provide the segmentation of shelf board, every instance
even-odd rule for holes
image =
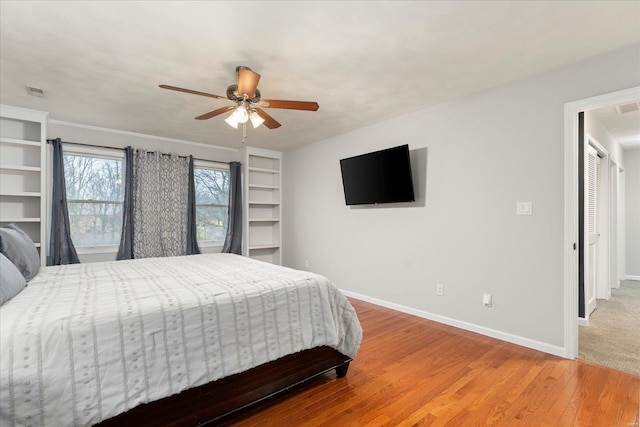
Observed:
[[[249,184],[249,188],[254,188],[267,189],[271,189],[275,190],[280,188],[277,186],[259,185],[255,184]]]
[[[261,244],[251,245],[249,246],[249,250],[271,249],[276,249],[280,248],[280,244],[276,243],[270,243],[265,244]]]
[[[36,141],[17,139],[4,137],[0,137],[0,141],[3,143],[18,145],[33,146],[38,147],[42,146],[40,141]]]
[[[257,157],[272,160],[280,160],[280,157],[276,155],[272,155],[264,153],[250,152],[249,155],[249,157]]]
[[[40,172],[42,167],[32,166],[18,165],[6,164],[0,164],[0,169],[7,170],[27,171],[34,172]]]
[[[247,221],[252,222],[280,222],[280,219],[253,219],[251,218]]]
[[[271,206],[278,206],[281,204],[278,202],[264,202],[252,201],[248,201],[248,204],[251,205]]]
[[[0,196],[5,196],[24,197],[40,197],[41,195],[39,191],[4,191],[0,193]]]
[[[36,223],[41,221],[41,219],[40,218],[32,217],[10,217],[6,218],[0,218],[0,222],[4,223],[8,223],[13,222],[13,223],[20,222],[34,222]]]
[[[251,172],[256,172],[265,173],[276,174],[280,173],[280,171],[275,169],[260,168],[254,167],[250,167],[247,169]]]
[[[39,192],[14,192],[8,191],[6,192],[0,192],[0,196],[8,196],[27,197],[41,197],[41,193]]]

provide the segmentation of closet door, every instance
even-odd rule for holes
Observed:
[[[600,159],[596,150],[588,144],[585,151],[587,159],[585,171],[585,241],[587,244],[585,248],[585,286],[587,315],[591,313],[596,307],[596,294],[597,264],[596,255],[598,251],[598,244],[600,235],[598,231],[598,202],[599,192],[598,192],[600,168]]]

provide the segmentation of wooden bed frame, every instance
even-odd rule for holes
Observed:
[[[323,346],[296,353],[237,374],[194,388],[186,390],[176,395],[138,406],[115,417],[106,420],[96,425],[100,427],[110,427],[130,425],[155,427],[159,425],[175,427],[182,426],[201,426],[218,421],[238,411],[276,395],[306,381],[335,369],[338,379],[347,375],[349,364],[352,359],[329,347]]]

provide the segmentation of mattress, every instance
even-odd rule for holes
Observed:
[[[0,425],[7,426],[91,425],[140,405],[231,375],[296,352],[322,345],[330,346],[350,357],[354,357],[360,344],[362,331],[353,307],[329,280],[319,275],[274,265],[231,254],[207,254],[187,256],[44,267],[22,292],[0,308]]]

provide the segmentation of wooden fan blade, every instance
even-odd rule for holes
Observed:
[[[222,114],[235,108],[237,107],[233,106],[226,106],[220,108],[204,114],[195,118],[195,119],[200,120],[205,120],[216,116]]]
[[[278,122],[263,110],[260,109],[260,108],[256,108],[254,109],[259,116],[265,120],[263,124],[269,129],[273,129],[277,128],[281,126],[282,125]]]
[[[159,85],[160,88],[166,89],[188,93],[202,96],[231,101],[226,97],[217,95],[188,89],[178,87],[167,85]]]
[[[316,111],[320,108],[317,102],[296,101],[286,100],[262,100],[258,103],[261,107],[270,108],[290,109],[297,110]]]
[[[250,99],[254,97],[257,86],[261,76],[250,69],[246,67],[238,67],[238,87],[237,91],[239,96],[246,94],[248,97]]]

